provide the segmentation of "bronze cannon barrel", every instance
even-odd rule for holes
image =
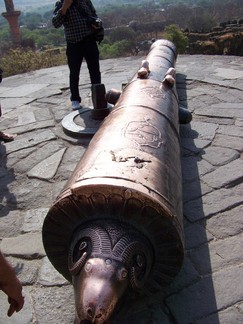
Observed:
[[[172,281],[181,268],[184,254],[182,210],[182,203],[180,147],[178,111],[178,99],[175,85],[162,82],[168,70],[176,64],[176,48],[172,42],[165,40],[158,40],[152,44],[151,48],[146,60],[149,64],[149,73],[147,78],[139,78],[137,72],[125,87],[111,112],[105,119],[97,132],[92,139],[86,151],[63,190],[49,211],[45,219],[43,227],[43,242],[47,255],[54,266],[63,276],[71,282],[72,278],[68,264],[68,257],[73,238],[78,229],[83,231],[89,222],[99,220],[99,226],[111,220],[127,224],[141,233],[150,246],[150,262],[145,280],[141,288],[141,292],[147,294],[156,292]]]

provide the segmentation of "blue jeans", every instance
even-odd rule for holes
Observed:
[[[70,86],[71,97],[71,101],[77,101],[81,102],[81,98],[79,92],[79,76],[82,63],[84,58],[85,58],[89,72],[91,84],[101,84],[101,77],[99,61],[99,52],[97,44],[95,41],[83,41],[75,44],[68,43],[66,52],[68,64],[70,72],[69,78]]]

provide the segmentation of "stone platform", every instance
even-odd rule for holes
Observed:
[[[192,112],[194,118],[190,124],[181,126],[181,146],[183,179],[184,221],[186,256],[183,268],[170,287],[152,298],[139,300],[122,308],[116,315],[111,324],[219,324],[232,324],[243,323],[243,242],[242,238],[243,222],[243,88],[243,57],[223,56],[179,55],[177,61],[177,85],[180,104]],[[71,286],[60,274],[55,271],[45,255],[41,238],[42,223],[47,212],[77,164],[89,143],[90,137],[74,138],[64,134],[61,124],[64,117],[72,112],[69,101],[68,76],[69,72],[67,66],[59,66],[3,79],[0,89],[0,98],[3,114],[0,120],[0,129],[18,135],[12,143],[0,143],[0,248],[13,265],[24,287],[25,303],[23,310],[9,319],[6,315],[7,309],[7,297],[0,291],[0,323],[9,324],[66,324],[73,323],[74,315],[73,290]],[[143,57],[136,56],[101,61],[102,80],[107,90],[114,88],[121,90],[122,84],[128,82],[137,70]],[[88,107],[92,104],[88,71],[84,63],[81,73],[80,89],[83,100],[83,105]]]

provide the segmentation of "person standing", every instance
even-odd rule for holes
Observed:
[[[91,28],[87,17],[97,17],[96,11],[91,1],[89,0],[61,0],[56,3],[53,15],[52,22],[53,26],[56,28],[64,27],[64,32],[67,45],[66,51],[68,67],[70,72],[69,79],[71,97],[70,97],[73,110],[80,109],[81,98],[79,92],[79,78],[81,66],[84,58],[86,61],[92,85],[101,83],[101,77],[99,59],[99,53],[98,46],[94,38],[91,34]]]

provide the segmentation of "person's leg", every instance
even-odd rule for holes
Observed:
[[[93,42],[88,42],[84,44],[84,55],[87,65],[89,71],[91,84],[100,84],[101,82],[101,77],[99,59],[99,52],[98,47],[96,42],[95,41]]]
[[[81,102],[81,98],[79,92],[79,76],[83,58],[82,48],[79,43],[77,44],[69,44],[68,43],[66,52],[67,58],[67,60],[70,72],[69,79],[70,86],[71,98],[70,96],[71,101],[76,101]]]

